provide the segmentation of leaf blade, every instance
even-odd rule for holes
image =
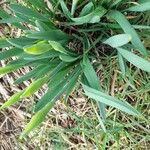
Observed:
[[[7,100],[0,108],[0,110],[7,108],[12,105],[19,101],[21,97],[21,95],[22,95],[24,91],[19,91],[21,92],[16,93]]]
[[[117,48],[118,51],[124,58],[137,67],[145,71],[150,72],[150,62],[145,60],[145,59],[142,58],[134,54],[133,53],[126,50],[122,48]]]
[[[123,14],[117,11],[111,11],[109,14],[110,17],[117,21],[124,31],[126,33],[131,35],[132,36],[132,40],[131,41],[135,48],[137,48],[139,52],[145,56],[147,56],[147,52],[142,43],[137,33],[128,21]]]
[[[113,36],[107,39],[107,40],[102,43],[107,44],[114,48],[122,46],[126,44],[131,41],[132,37],[128,34],[120,34]]]
[[[130,105],[122,101],[116,99],[106,94],[91,88],[85,85],[83,85],[84,90],[86,95],[91,98],[106,104],[107,105],[114,107],[131,115],[139,116],[141,114],[136,110]]]
[[[150,2],[144,2],[146,3],[142,3],[135,6],[130,7],[127,9],[125,10],[127,11],[140,12],[149,11],[150,9]]]

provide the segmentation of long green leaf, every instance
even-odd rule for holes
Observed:
[[[71,17],[71,14],[64,1],[65,0],[61,0],[60,2],[62,10],[63,10],[63,12],[68,19],[72,18]]]
[[[49,41],[49,43],[53,49],[61,53],[66,54],[67,52],[63,46],[58,42],[53,41]]]
[[[114,36],[113,36],[108,39],[102,43],[104,43],[107,44],[114,48],[122,46],[126,44],[131,41],[132,38],[131,37],[129,34],[119,34]]]
[[[36,11],[32,9],[26,7],[18,4],[11,4],[10,7],[13,11],[19,13],[28,17],[32,17],[34,20],[34,18],[47,21],[47,18],[46,18],[42,15]]]
[[[91,87],[97,90],[102,90],[102,89],[99,82],[98,78],[94,69],[90,62],[89,58],[85,55],[83,60],[83,64],[82,62],[81,64],[84,74],[85,75],[90,86]],[[101,116],[105,121],[106,116],[105,107],[105,105],[101,103],[99,103],[99,107],[101,115]]]
[[[73,22],[74,21],[77,25],[80,25],[86,23],[94,23],[99,22],[101,17],[107,12],[105,8],[98,6],[100,7],[97,7],[94,11],[89,14],[85,15],[87,16],[83,16],[76,18],[71,18]]]
[[[8,99],[0,108],[0,110],[7,108],[12,105],[19,101],[21,99],[21,95],[22,95],[24,91],[21,91],[16,93]]]
[[[59,85],[54,87],[54,88],[49,90],[49,92],[45,94],[45,96],[41,98],[39,102],[37,103],[35,107],[35,111],[38,111],[48,103],[51,101],[55,101],[65,92],[68,87],[68,86],[71,82],[72,78],[75,76],[79,76],[80,72],[80,66],[76,68],[71,74],[72,75],[69,75],[66,79],[62,80],[62,81]]]
[[[6,39],[0,39],[0,48],[10,47],[11,45],[9,42],[8,43]]]
[[[0,52],[0,60],[3,60],[9,58],[13,56],[16,56],[24,52],[23,51],[22,49],[15,48],[11,48],[13,49],[6,50],[2,52]]]
[[[122,56],[123,57],[131,63],[137,67],[145,71],[150,72],[150,62],[134,54],[133,53],[126,50],[122,48],[117,48],[118,51]]]
[[[130,105],[127,103],[120,100],[115,99],[115,98],[104,93],[89,87],[85,85],[83,85],[84,90],[86,95],[91,98],[103,103],[107,105],[111,106],[127,113],[131,115],[138,116],[142,115]]]
[[[64,54],[60,54],[59,57],[62,61],[67,62],[73,62],[79,59],[81,57],[77,56],[79,57],[73,57],[69,55]]]
[[[49,11],[45,2],[46,1],[40,0],[28,0],[33,6],[37,8],[38,11],[39,9],[47,13],[48,11],[49,13]]]
[[[25,129],[22,134],[21,137],[21,138],[28,134],[30,132],[43,122],[46,116],[52,107],[53,107],[54,103],[52,100],[50,103],[49,103],[39,111],[32,117],[30,121],[25,128]]]
[[[82,16],[84,16],[92,12],[94,8],[94,6],[92,2],[89,2],[89,3],[85,5],[80,14],[80,18]]]
[[[150,10],[150,2],[144,2],[146,3],[142,3],[135,6],[130,7],[127,9],[125,10],[128,11],[141,12],[147,11]]]
[[[51,90],[52,89],[57,86],[63,81],[61,80],[64,80],[67,75],[70,71],[72,67],[71,65],[71,67],[67,67],[58,71],[57,74],[56,73],[53,77],[52,75],[48,84],[48,86]]]
[[[37,27],[38,27],[41,32],[48,31],[48,30],[52,30],[56,29],[56,28],[52,22],[47,22],[47,25],[46,22],[43,22],[39,20],[36,20],[35,23]]]
[[[46,105],[52,101],[56,101],[63,93],[65,89],[64,87],[66,83],[65,84],[66,80],[63,81],[57,86],[50,90],[48,90],[48,92],[40,99],[36,105],[34,110],[35,112],[40,111],[44,106],[45,108],[45,104]]]
[[[47,82],[48,78],[47,75],[46,77],[40,78],[29,85],[24,92],[21,97],[22,98],[31,96],[33,94],[37,91]]]
[[[19,65],[17,64],[13,64],[15,65],[8,65],[4,67],[0,67],[0,75],[3,76],[6,74],[16,70],[20,68],[21,67],[20,63]]]
[[[120,25],[124,31],[125,33],[130,34],[132,38],[131,41],[135,48],[137,48],[139,51],[140,52],[144,55],[147,56],[147,52],[142,43],[137,33],[128,21],[123,14],[118,11],[111,11],[109,14],[109,16],[117,21]]]
[[[59,30],[51,30],[49,31],[39,32],[35,32],[31,34],[28,34],[27,37],[35,39],[49,40],[52,41],[67,41],[69,38],[66,34]]]
[[[71,15],[73,16],[75,12],[76,7],[79,0],[72,0]]]
[[[46,65],[41,65],[39,66],[38,66],[29,72],[19,78],[13,83],[18,84],[19,84],[23,82],[24,81],[34,78],[39,70],[40,70]]]
[[[19,37],[21,38],[17,38],[7,39],[7,40],[10,44],[18,48],[22,49],[24,46],[31,45],[37,41],[35,39],[31,39],[24,37]]]
[[[123,76],[127,75],[126,74],[126,69],[125,62],[121,54],[118,52],[118,58],[121,71]]]
[[[83,71],[88,81],[90,86],[95,89],[100,90],[101,88],[100,83],[97,76],[95,71],[92,65],[91,64],[91,63],[88,57],[86,56],[84,56],[83,62],[81,64]]]

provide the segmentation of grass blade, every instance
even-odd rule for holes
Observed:
[[[94,11],[89,14],[85,15],[87,16],[83,16],[76,18],[72,18],[71,17],[72,21],[74,21],[76,25],[80,25],[86,23],[94,23],[99,22],[101,17],[106,13],[106,9],[102,7],[98,6],[100,7],[97,7]]]
[[[150,72],[150,62],[134,54],[133,53],[126,50],[122,48],[117,48],[118,51],[122,56],[123,57],[131,63],[137,67],[145,71]]]
[[[80,16],[84,16],[92,12],[94,8],[94,6],[92,2],[90,2],[86,5],[85,5],[80,14]]]
[[[121,71],[123,76],[127,75],[126,74],[126,69],[125,62],[121,54],[118,52],[118,58]]]
[[[75,12],[76,7],[79,0],[72,0],[71,15],[73,16]]]
[[[49,43],[53,49],[61,53],[66,54],[67,54],[67,52],[63,46],[59,43],[54,41],[49,41]]]
[[[0,60],[3,60],[11,57],[16,56],[24,52],[23,51],[22,49],[15,48],[11,48],[13,49],[6,50],[2,52],[0,52]]]
[[[125,10],[126,11],[140,12],[142,12],[150,10],[150,2],[144,2],[146,3],[142,3],[135,6],[133,6]]]
[[[16,93],[7,100],[0,108],[0,110],[4,109],[14,104],[20,100],[21,99],[21,95],[22,95],[24,91],[19,91],[21,92]]]
[[[4,76],[6,74],[16,70],[20,68],[21,66],[22,65],[15,64],[13,65],[8,65],[4,67],[1,67],[0,70],[0,75]]]
[[[81,64],[84,74],[85,75],[88,82],[91,88],[92,87],[94,89],[98,90],[102,90],[102,89],[99,82],[98,78],[94,69],[90,62],[90,61],[87,56],[84,56],[83,63]],[[101,116],[105,121],[106,116],[105,107],[105,105],[101,103],[99,104],[100,114],[101,112]]]
[[[47,40],[54,41],[67,41],[69,38],[66,34],[59,30],[51,30],[49,31],[37,32],[31,33],[33,34],[28,34],[27,37],[35,39]]]
[[[52,107],[53,107],[54,103],[52,100],[50,103],[49,103],[38,112],[32,117],[30,121],[25,128],[25,129],[22,134],[20,138],[24,137],[26,135],[34,129],[43,122],[46,116]]]
[[[33,18],[31,19],[37,18],[38,19],[47,21],[47,18],[46,18],[42,15],[36,11],[32,9],[26,7],[18,4],[11,4],[10,7],[14,12],[19,13],[28,17]]]
[[[10,47],[11,45],[9,42],[8,43],[6,39],[0,39],[0,48]]]
[[[21,98],[29,97],[30,96],[40,89],[47,81],[48,79],[47,75],[46,77],[40,78],[34,82],[29,85],[29,88],[28,86],[22,95]]]
[[[113,97],[110,96],[106,94],[96,90],[85,85],[83,85],[84,90],[86,95],[91,98],[101,102],[107,105],[111,106],[127,113],[131,115],[137,116],[142,115],[130,105],[128,103],[118,100]]]
[[[128,21],[123,14],[118,11],[111,11],[109,14],[110,17],[117,21],[122,28],[126,34],[130,34],[132,38],[132,39],[131,41],[135,48],[137,48],[139,52],[145,56],[147,56],[147,52],[142,43],[137,33]]]

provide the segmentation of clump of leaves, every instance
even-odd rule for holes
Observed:
[[[150,63],[148,60],[148,52],[144,46],[138,34],[141,30],[149,30],[150,27],[142,24],[138,24],[144,12],[150,9],[150,2],[145,0],[146,1],[133,2],[126,0],[109,0],[101,1],[93,0],[89,1],[75,0],[70,1],[60,0],[52,0],[47,2],[47,4],[42,0],[26,0],[24,5],[13,3],[9,5],[11,15],[0,9],[0,23],[11,24],[22,30],[22,36],[19,38],[6,38],[0,39],[0,48],[8,47],[10,49],[8,50],[0,52],[0,60],[2,60],[16,56],[17,59],[8,63],[6,67],[0,68],[0,74],[3,76],[24,66],[28,66],[32,67],[32,71],[21,77],[15,81],[15,84],[19,84],[27,80],[34,79],[33,83],[25,89],[14,95],[0,107],[0,110],[6,108],[24,98],[31,96],[45,84],[48,84],[48,89],[44,96],[40,99],[38,101],[34,107],[34,112],[35,114],[27,125],[23,134],[27,134],[42,122],[47,114],[54,105],[57,100],[63,95],[66,102],[70,93],[75,89],[77,84],[81,84],[86,95],[90,98],[97,101],[98,106],[100,113],[100,123],[103,129],[106,130],[105,125],[106,119],[106,105],[119,109],[131,115],[140,116],[140,113],[123,100],[119,100],[107,94],[104,90],[103,86],[99,83],[99,79],[96,73],[97,53],[101,57],[117,55],[122,77],[129,77],[128,61],[129,62],[140,69],[150,73]]]

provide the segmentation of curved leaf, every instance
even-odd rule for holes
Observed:
[[[54,41],[49,41],[49,43],[53,49],[61,53],[62,53],[66,54],[67,52],[63,46],[59,43]]]
[[[6,74],[16,70],[20,68],[21,66],[22,65],[15,64],[14,65],[10,65],[3,67],[0,68],[0,75],[2,75],[2,76]]]
[[[21,92],[16,93],[7,100],[0,108],[0,110],[4,109],[12,105],[20,100],[21,96],[22,95],[24,91],[19,91]]]
[[[137,116],[142,115],[130,105],[128,103],[118,100],[113,97],[101,92],[89,87],[85,85],[83,85],[84,90],[86,95],[93,99],[94,99],[105,104],[116,108],[127,113],[131,115]]]
[[[144,2],[146,3],[142,3],[135,6],[133,6],[125,10],[128,11],[141,12],[147,11],[150,10],[150,2]]]
[[[131,37],[129,34],[120,34],[113,36],[108,39],[102,43],[106,44],[110,45],[110,46],[115,48],[118,47],[122,46],[126,44],[131,41],[132,38]]]
[[[122,56],[123,57],[131,63],[137,67],[145,71],[150,72],[150,62],[134,54],[133,53],[126,50],[122,48],[117,48],[118,51]]]
[[[147,52],[142,43],[137,33],[128,21],[123,14],[118,11],[111,11],[108,15],[112,18],[117,21],[124,31],[126,33],[131,35],[132,39],[131,41],[135,48],[137,48],[140,53],[146,56],[147,56]]]
[[[62,61],[67,62],[73,62],[79,59],[79,57],[73,57],[68,55],[62,54],[60,55],[59,56],[59,57]]]
[[[34,82],[32,83],[30,84],[32,85],[29,85],[29,88],[28,86],[22,95],[21,98],[27,97],[30,96],[40,89],[46,82],[48,79],[47,75],[46,77],[40,78]]]
[[[25,52],[30,54],[37,55],[44,53],[52,49],[52,46],[46,41],[42,41],[38,42],[38,43],[31,46],[26,46],[23,48]]]
[[[36,128],[39,124],[43,122],[46,116],[52,107],[53,107],[54,103],[52,100],[51,102],[50,102],[44,107],[33,116],[30,121],[25,128],[25,129],[22,134],[21,137],[25,136],[26,135],[31,131]]]
[[[98,78],[94,69],[88,57],[86,56],[84,56],[83,62],[81,64],[84,74],[88,82],[91,87],[97,90],[102,90],[102,89],[99,82]],[[105,120],[106,118],[105,105],[99,102],[99,110],[100,108],[101,117]]]
[[[73,22],[74,21],[77,25],[80,25],[86,23],[94,23],[99,22],[101,17],[107,12],[107,10],[101,6],[98,7],[92,12],[91,13],[84,16],[83,16],[76,18],[71,18]]]

